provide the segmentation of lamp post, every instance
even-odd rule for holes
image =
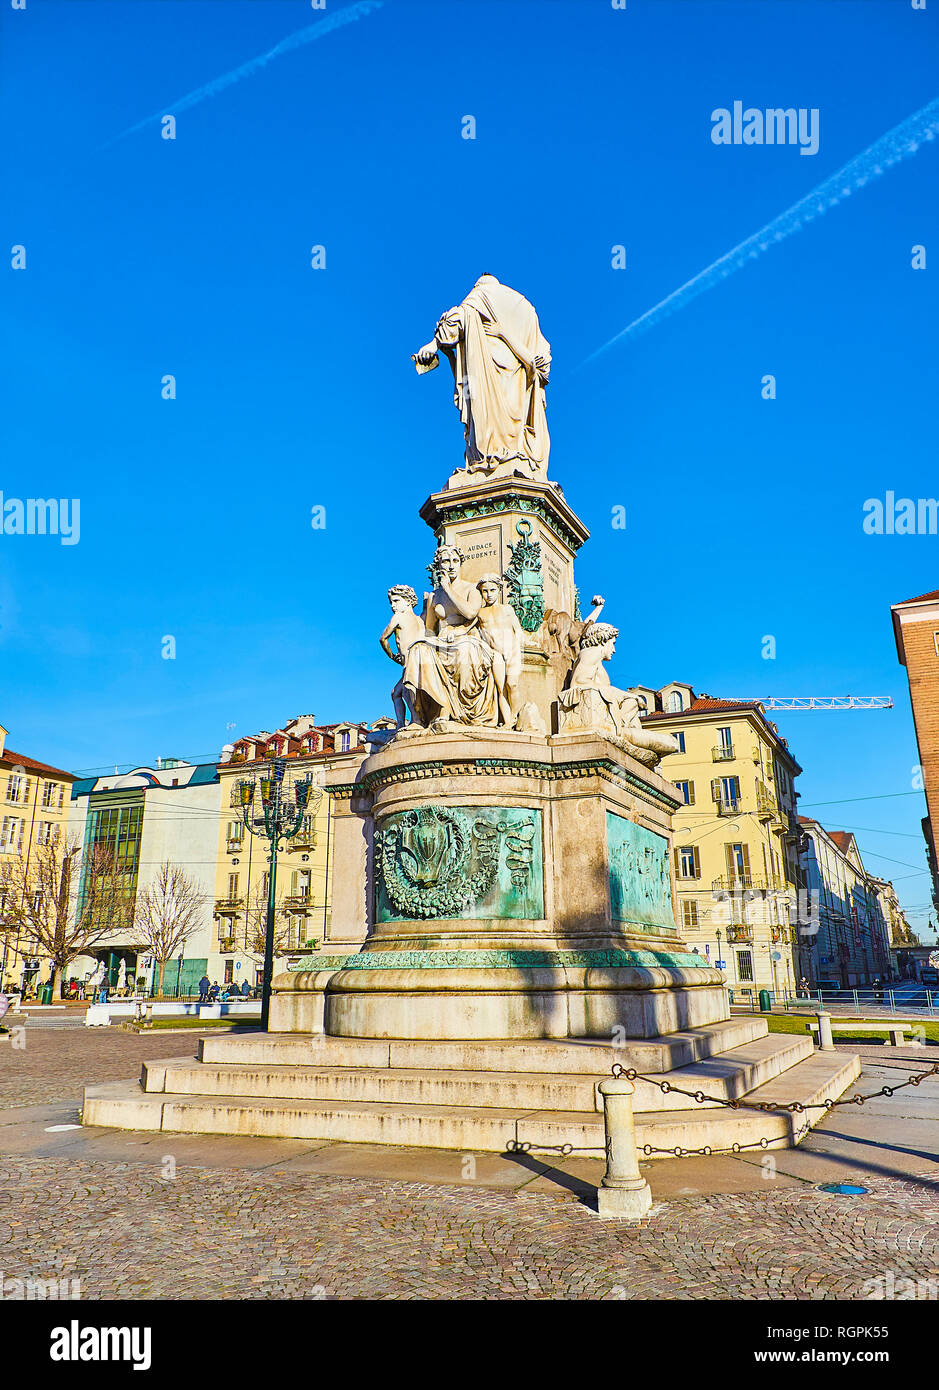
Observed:
[[[277,856],[281,841],[292,839],[299,831],[314,788],[313,776],[308,773],[290,780],[286,776],[286,759],[273,757],[269,766],[256,778],[239,779],[238,794],[244,825],[250,834],[269,840],[268,900],[266,914],[265,946],[262,991],[261,1029],[268,1032],[272,976],[273,972]],[[255,794],[260,790],[261,814],[255,814]]]

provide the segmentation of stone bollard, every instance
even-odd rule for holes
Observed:
[[[639,1219],[652,1208],[652,1195],[648,1184],[639,1171],[632,1106],[633,1084],[624,1078],[613,1078],[600,1083],[598,1089],[603,1098],[607,1161],[607,1168],[598,1191],[598,1211],[601,1219]]]
[[[819,1048],[822,1050],[834,1050],[834,1044],[831,1023],[831,1015],[827,1012],[823,1011],[819,1011],[817,1015],[819,1038]]]

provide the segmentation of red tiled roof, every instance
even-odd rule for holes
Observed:
[[[897,607],[902,606],[907,603],[914,603],[935,600],[939,599],[939,590],[935,590],[900,602],[892,606]]]
[[[707,696],[695,696],[690,706],[680,711],[654,711],[643,716],[644,719],[679,718],[690,713],[705,712],[713,712],[727,710],[738,710],[743,711],[757,709],[759,701],[744,701],[725,699]]]
[[[0,758],[0,763],[16,766],[21,766],[26,770],[53,775],[59,778],[64,778],[70,781],[78,780],[75,774],[66,771],[38,761],[20,753],[13,751],[7,746]]]
[[[829,837],[843,854],[848,852],[853,836],[850,832],[835,830],[830,830],[823,826],[815,819],[799,815],[798,820],[800,824],[816,827]]]

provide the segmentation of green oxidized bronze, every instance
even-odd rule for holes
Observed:
[[[375,856],[377,884],[377,915],[379,920],[442,918],[485,918],[503,916],[540,919],[543,915],[543,883],[539,812],[512,808],[475,808],[471,811],[456,807],[426,806],[392,814],[375,833]]]
[[[707,968],[708,961],[693,951],[628,951],[618,950],[568,951],[515,950],[464,951],[459,950],[373,951],[364,950],[352,955],[314,953],[291,963],[288,968],[292,972],[345,969],[368,970],[409,969],[558,969],[577,968],[600,969],[671,968]]]
[[[550,507],[541,499],[518,494],[507,494],[499,497],[481,498],[469,502],[454,504],[447,501],[442,508],[448,525],[465,520],[473,520],[512,511],[527,512],[538,517],[573,553],[582,546],[583,537],[576,535]]]
[[[532,522],[524,520],[516,523],[516,531],[521,538],[517,544],[508,546],[511,552],[511,560],[504,573],[508,600],[515,612],[523,629],[528,632],[536,631],[544,619],[543,585],[540,542],[531,540]]]
[[[469,872],[470,834],[462,818],[445,808],[425,807],[406,812],[394,823],[375,833],[379,848],[381,879],[386,895],[404,918],[451,917],[463,915],[464,910],[490,889],[497,870],[498,842],[488,826],[477,837],[474,873]]]

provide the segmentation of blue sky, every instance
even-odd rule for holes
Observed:
[[[889,604],[939,586],[936,536],[866,536],[861,508],[873,496],[936,496],[936,270],[910,268],[914,244],[937,254],[937,141],[647,333],[577,367],[609,338],[938,94],[939,5],[919,12],[904,0],[629,1],[624,12],[601,0],[386,2],[179,113],[176,141],[161,140],[159,120],[117,141],[121,133],[341,7],[316,12],[305,0],[28,0],[25,11],[0,8],[8,245],[27,246],[27,270],[6,272],[7,368],[0,489],[8,497],[80,497],[81,543],[0,534],[0,718],[15,749],[75,770],[215,753],[229,739],[310,711],[323,721],[387,714],[395,672],[378,648],[389,582],[422,584],[433,541],[417,510],[460,461],[463,439],[443,373],[417,379],[409,357],[485,269],[532,298],[552,346],[551,471],[593,533],[577,565],[581,593],[603,592],[622,635],[612,676],[621,685],[683,679],[712,694],[891,694],[892,712],[784,714],[777,721],[803,766],[802,809],[832,827],[854,829],[871,870],[892,877],[920,927],[929,901],[907,684],[892,641]],[[711,110],[744,105],[819,108],[820,149],[712,144]],[[177,400],[161,400],[161,378],[177,377]],[[326,246],[326,269],[310,269],[312,245]],[[626,246],[626,270],[611,269],[611,247]],[[776,376],[777,399],[761,399],[761,378]],[[326,506],[326,530],[311,529],[312,506]],[[476,140],[460,138],[464,115],[476,117]],[[618,504],[628,508],[625,532],[609,524]],[[760,657],[765,634],[776,637],[776,660]],[[176,660],[161,659],[161,640],[176,637]]]

